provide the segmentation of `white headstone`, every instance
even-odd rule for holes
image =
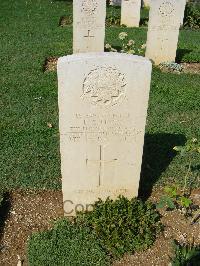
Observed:
[[[93,203],[100,198],[105,200],[109,196],[114,199],[121,194],[130,198],[138,195],[143,148],[145,126],[149,94],[151,75],[151,62],[143,57],[124,54],[110,53],[89,53],[63,57],[58,60],[59,111],[60,146],[61,156],[62,184],[65,214],[70,216],[75,214],[76,209],[86,209],[88,205]]]
[[[139,27],[140,18],[141,0],[122,0],[121,13],[121,25],[125,25],[129,27]]]
[[[150,7],[150,1],[152,0],[143,0],[143,6],[146,7]]]
[[[181,26],[183,26],[184,20],[185,10],[186,4],[186,0],[184,0],[184,2],[182,6],[181,15]]]
[[[110,5],[115,6],[121,6],[121,4],[122,0],[110,0]]]
[[[100,52],[104,51],[105,28],[106,8],[106,0],[100,0],[102,1],[94,0],[73,0],[73,53],[92,52]]]
[[[175,60],[178,40],[180,24],[181,24],[181,17],[183,13],[183,9],[185,5],[185,0],[152,0],[151,3],[149,19],[147,39],[146,57],[152,60],[156,64],[163,62],[174,62]]]

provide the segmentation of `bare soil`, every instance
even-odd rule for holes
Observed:
[[[37,193],[33,191],[29,191],[25,192],[21,191],[18,191],[11,193],[10,197],[11,207],[8,216],[7,220],[5,221],[4,232],[3,236],[0,242],[1,249],[0,250],[0,266],[17,265],[18,259],[18,255],[24,263],[21,265],[27,265],[26,260],[26,246],[27,240],[29,236],[32,232],[38,232],[49,229],[51,228],[52,222],[58,218],[63,216],[62,201],[62,195],[61,191],[44,191]]]
[[[60,18],[59,25],[59,26],[63,27],[71,25],[73,22],[73,20],[71,16],[63,16]]]
[[[196,74],[200,74],[200,63],[182,63],[179,65],[181,65],[183,69],[181,70],[183,71],[179,71],[171,69],[168,67],[162,67],[164,66],[160,67],[160,68],[162,72],[171,73],[181,74],[184,73]]]
[[[183,70],[181,72],[177,72],[172,70],[170,70],[167,68],[162,68],[162,71],[165,72],[173,72],[179,74],[183,73],[200,74],[200,63],[183,63],[179,64],[183,67]],[[45,60],[44,69],[44,71],[56,71],[57,65],[58,57],[50,57]]]
[[[27,265],[26,252],[27,254],[27,240],[31,233],[46,230],[51,228],[52,222],[58,218],[63,216],[62,201],[62,191],[44,191],[40,192],[28,191],[15,191],[10,194],[10,202],[11,206],[4,226],[2,238],[0,238],[0,266],[17,265],[18,261],[22,261],[22,265]],[[164,223],[165,228],[163,233],[159,235],[155,243],[151,248],[144,252],[138,252],[133,255],[126,255],[121,261],[113,263],[113,266],[130,265],[145,265],[143,266],[155,265],[164,266],[169,264],[170,258],[173,254],[171,244],[173,239],[177,240],[181,243],[189,243],[200,244],[200,224],[198,223],[191,225],[190,220],[185,218],[179,211],[168,211],[161,210],[163,225]],[[195,204],[200,204],[200,190],[194,190],[191,196]],[[156,203],[162,194],[161,189],[153,192],[150,199]]]
[[[56,71],[57,67],[57,65],[58,57],[50,57],[46,59],[44,65],[44,71]]]
[[[185,73],[200,74],[200,63],[184,63],[180,64],[183,66],[183,72]]]

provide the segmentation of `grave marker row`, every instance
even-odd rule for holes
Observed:
[[[151,64],[149,60],[143,57],[117,53],[102,53],[104,49],[105,20],[106,10],[106,1],[88,0],[74,0],[74,51],[74,55],[58,58],[59,115],[60,145],[61,159],[62,185],[65,215],[73,216],[78,208],[86,209],[99,198],[105,200],[108,196],[114,199],[121,195],[131,198],[138,195],[143,149],[145,128],[151,77]],[[151,0],[151,6],[146,55],[157,64],[163,61],[174,61],[180,24],[185,0]],[[135,0],[127,0],[127,13],[131,6],[139,3]],[[130,16],[133,22],[134,18]]]
[[[150,9],[148,30],[147,39],[146,57],[152,60],[156,64],[163,62],[170,62],[175,60],[180,26],[183,20],[186,0],[151,0],[151,9]],[[92,52],[103,52],[104,50],[105,29],[106,7],[106,1],[88,0],[74,0],[73,5],[74,20],[73,29],[73,53]],[[122,0],[121,17],[121,24],[125,24],[129,26],[139,26],[141,2],[140,0]]]

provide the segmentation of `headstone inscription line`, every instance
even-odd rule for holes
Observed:
[[[105,199],[109,196],[113,199],[120,195],[131,198],[138,195],[144,138],[145,125],[149,94],[151,75],[151,65],[150,61],[142,57],[124,54],[110,53],[84,53],[60,58],[58,62],[59,111],[60,148],[61,154],[62,186],[64,202],[72,202],[74,207],[81,204],[85,209],[87,205],[94,203],[98,198]],[[65,203],[64,207],[66,215],[75,215],[75,209],[70,213],[68,207],[72,208]],[[79,73],[76,77],[73,73]]]
[[[179,31],[180,26],[182,18],[183,11],[185,6],[185,0],[152,0],[150,9],[148,29],[147,40],[147,45],[146,52],[145,56],[150,59],[156,64],[159,64],[163,62],[174,62],[175,60],[178,41]]]
[[[128,27],[139,27],[140,18],[141,0],[122,0],[121,11],[121,25],[125,25]]]
[[[94,0],[74,0],[73,3],[73,53],[92,52],[103,52],[104,50],[105,29],[106,7],[106,0],[100,0],[102,1]]]

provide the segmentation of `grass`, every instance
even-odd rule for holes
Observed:
[[[72,53],[72,27],[58,27],[60,16],[72,14],[72,7],[70,1],[30,0],[9,0],[0,2],[1,45],[0,56],[1,61],[0,78],[1,87],[0,104],[1,111],[0,134],[1,149],[0,158],[0,178],[1,186],[7,190],[18,187],[22,188],[51,189],[61,188],[58,121],[57,90],[57,80],[56,73],[43,73],[43,66],[45,59],[50,56],[62,56]],[[182,175],[185,171],[183,159],[172,152],[173,146],[182,144],[188,139],[199,136],[199,130],[200,118],[198,113],[200,99],[199,88],[200,76],[189,74],[174,74],[162,73],[154,68],[152,76],[152,81],[146,133],[142,180],[148,180],[151,187],[156,181],[162,182],[175,181],[181,182]],[[178,48],[179,60],[186,61],[200,62],[200,31],[181,30]],[[147,28],[132,29],[112,27],[106,29],[106,41],[114,45],[119,45],[117,38],[119,32],[126,30],[137,43],[141,44],[146,41]],[[199,165],[199,159],[194,156],[193,163]],[[54,128],[48,128],[47,123],[51,123]]]
[[[89,228],[76,225],[66,219],[61,220],[57,221],[53,229],[40,233],[36,233],[32,235],[29,241],[28,246],[28,260],[30,266],[74,266],[78,265],[89,266],[103,266],[110,265],[109,258],[101,244],[100,240],[96,238],[92,231]]]

